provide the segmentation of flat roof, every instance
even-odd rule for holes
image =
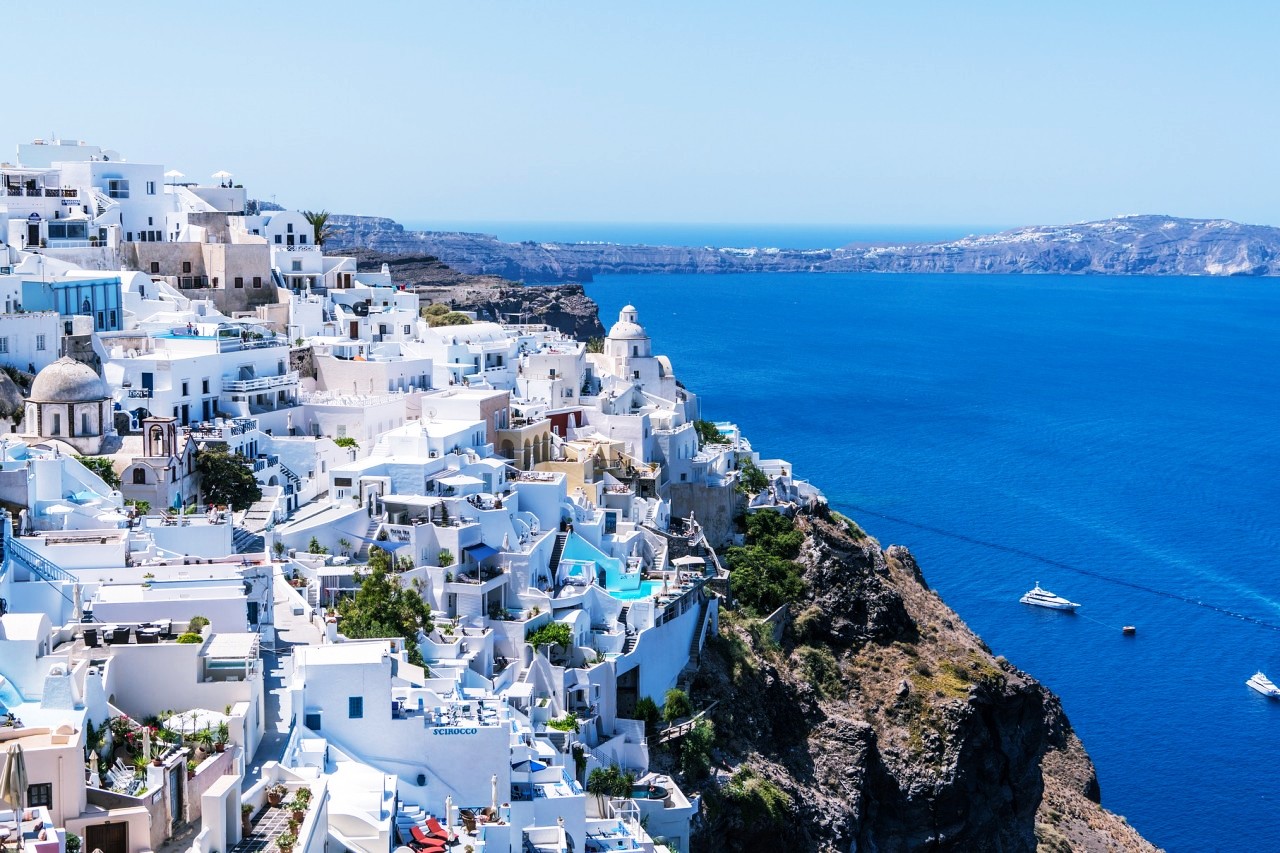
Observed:
[[[257,657],[258,649],[259,635],[255,633],[215,633],[211,637],[205,647],[202,656],[206,658],[231,658],[240,659]]]
[[[371,642],[346,642],[306,647],[306,665],[362,664],[379,663],[390,651],[390,640],[380,640]]]

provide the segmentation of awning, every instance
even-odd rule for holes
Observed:
[[[492,547],[482,542],[474,545],[463,546],[462,550],[473,558],[476,562],[480,562],[499,553],[498,549]]]

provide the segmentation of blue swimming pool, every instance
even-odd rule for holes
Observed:
[[[660,590],[663,582],[659,580],[646,580],[641,582],[637,589],[627,590],[616,590],[608,589],[609,594],[618,600],[630,601],[648,598]]]

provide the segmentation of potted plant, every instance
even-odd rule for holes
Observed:
[[[216,752],[220,753],[224,751],[229,738],[229,724],[225,721],[218,724],[215,736],[214,748]]]
[[[205,755],[211,754],[214,750],[214,734],[211,729],[206,728],[195,731],[189,737],[197,746],[199,751]]]
[[[193,757],[186,762],[187,773],[188,779],[192,779],[196,774],[196,770],[199,764]]]
[[[150,763],[150,759],[146,756],[140,753],[133,756],[131,762],[134,768],[136,775],[140,777],[145,776],[147,767]]]
[[[312,792],[309,787],[303,786],[296,791],[294,797],[294,802],[300,804],[300,808],[304,811],[308,808],[312,798]]]
[[[297,837],[295,833],[287,832],[276,837],[276,845],[282,853],[291,853],[294,846],[297,842]]]
[[[243,803],[241,807],[242,823],[242,836],[247,837],[252,830],[251,817],[253,809],[252,805],[248,803]]]
[[[299,800],[295,791],[295,796],[289,805],[292,815],[292,820],[300,824],[304,820],[307,807],[307,803]]]
[[[288,793],[288,789],[286,785],[281,783],[272,786],[267,789],[268,804],[274,807],[280,805],[284,798]]]

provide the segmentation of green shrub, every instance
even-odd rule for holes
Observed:
[[[203,638],[200,634],[192,632],[184,632],[177,637],[176,642],[180,644],[194,644],[202,642]]]
[[[771,555],[791,561],[797,557],[804,541],[804,534],[795,529],[794,521],[776,510],[767,509],[749,514],[746,518],[747,543],[758,546]]]
[[[645,721],[646,733],[653,734],[661,716],[660,711],[656,703],[651,697],[646,696],[638,699],[633,712],[633,719]]]
[[[542,625],[527,634],[526,641],[536,648],[543,646],[556,645],[568,648],[572,642],[572,632],[568,624],[557,622],[551,622]]]
[[[564,718],[552,719],[547,722],[547,726],[560,731],[571,732],[578,732],[580,729],[580,722],[575,714],[569,713]]]
[[[210,620],[207,618],[200,615],[197,615],[190,618],[188,630],[194,632],[198,632],[210,624]]]
[[[839,664],[830,650],[824,647],[802,646],[794,652],[799,661],[799,671],[803,678],[822,695],[828,697],[838,697],[844,695],[845,687]]]
[[[749,494],[758,494],[768,488],[769,484],[768,478],[750,458],[744,458],[739,465],[740,475],[735,487],[739,492]]]
[[[680,763],[682,772],[690,779],[701,779],[707,776],[711,767],[711,753],[715,740],[715,727],[710,720],[700,719],[684,737],[680,745]]]
[[[776,785],[748,769],[742,769],[735,774],[723,791],[725,798],[736,805],[747,828],[759,831],[782,828],[787,825],[793,803],[791,797]]]
[[[694,425],[699,441],[700,446],[708,444],[729,444],[730,440],[727,436],[722,435],[714,423],[704,420],[695,420]]]
[[[796,601],[804,592],[805,584],[799,567],[794,563],[770,553],[757,544],[744,547],[731,547],[726,553],[726,561],[730,570],[730,589],[740,605],[760,615],[767,615],[782,605]]]
[[[663,709],[663,719],[669,723],[681,718],[691,716],[693,712],[692,705],[688,696],[684,691],[678,688],[671,688],[665,693]]]

